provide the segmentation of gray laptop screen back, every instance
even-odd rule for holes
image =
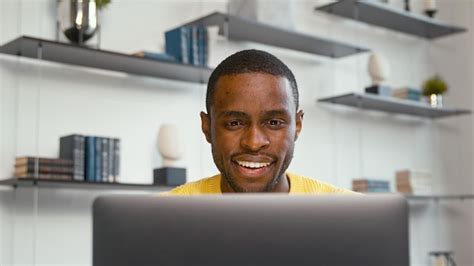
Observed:
[[[400,266],[409,265],[407,202],[400,196],[299,196],[277,195],[235,195],[231,196],[204,196],[184,197],[162,196],[112,196],[100,197],[93,204],[93,266],[115,265],[204,265],[208,266],[237,265],[392,265]]]

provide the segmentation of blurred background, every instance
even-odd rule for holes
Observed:
[[[339,2],[318,0],[271,1],[197,0],[116,0],[108,1],[0,0],[0,175],[0,265],[92,265],[92,221],[90,210],[93,198],[106,193],[156,193],[170,188],[153,186],[153,169],[164,166],[158,147],[160,127],[166,124],[175,124],[177,145],[182,152],[175,160],[175,167],[186,168],[187,182],[216,174],[210,147],[201,132],[199,112],[205,109],[206,80],[213,68],[226,57],[240,50],[253,48],[268,51],[284,61],[296,75],[300,94],[300,107],[305,113],[302,130],[289,171],[332,183],[345,188],[369,192],[406,193],[410,206],[410,256],[412,265],[433,265],[432,251],[453,252],[457,265],[474,265],[474,232],[473,117],[469,112],[474,106],[474,0],[404,0]],[[51,182],[43,186],[33,182],[17,182],[38,178],[41,170],[19,170],[20,158],[28,157],[39,166],[33,158],[68,159],[61,152],[60,138],[70,135],[83,135],[86,146],[88,137],[119,140],[119,151],[109,143],[112,164],[110,183],[140,184],[142,186],[87,186],[87,172],[82,173],[83,182],[68,184]],[[447,85],[448,91],[431,91],[425,82],[436,75]],[[433,94],[442,96],[442,105],[428,102]],[[89,8],[72,11],[79,2]],[[206,20],[214,12],[221,12]]]

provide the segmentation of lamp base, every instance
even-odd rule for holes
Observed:
[[[377,85],[373,85],[373,86],[365,88],[365,92],[367,93],[376,94],[384,96],[390,96],[392,95],[392,91],[390,87],[386,86]]]
[[[436,15],[437,10],[435,9],[431,10],[425,10],[425,14],[431,18],[434,18],[435,13]]]
[[[176,186],[182,185],[182,184],[186,183],[186,169],[184,168],[168,167],[164,167],[162,168],[158,168],[154,169],[153,173],[154,181],[154,185]]]

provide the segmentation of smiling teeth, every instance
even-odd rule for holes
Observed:
[[[272,163],[258,162],[251,162],[241,161],[237,161],[237,163],[241,166],[249,168],[260,168],[265,167],[270,165]]]

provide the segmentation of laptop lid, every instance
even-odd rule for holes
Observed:
[[[204,265],[209,266],[240,265],[409,265],[409,260],[407,203],[403,197],[396,195],[360,196],[355,195],[321,196],[253,195],[237,195],[217,196],[105,196],[97,198],[93,206],[93,266],[116,265]]]

